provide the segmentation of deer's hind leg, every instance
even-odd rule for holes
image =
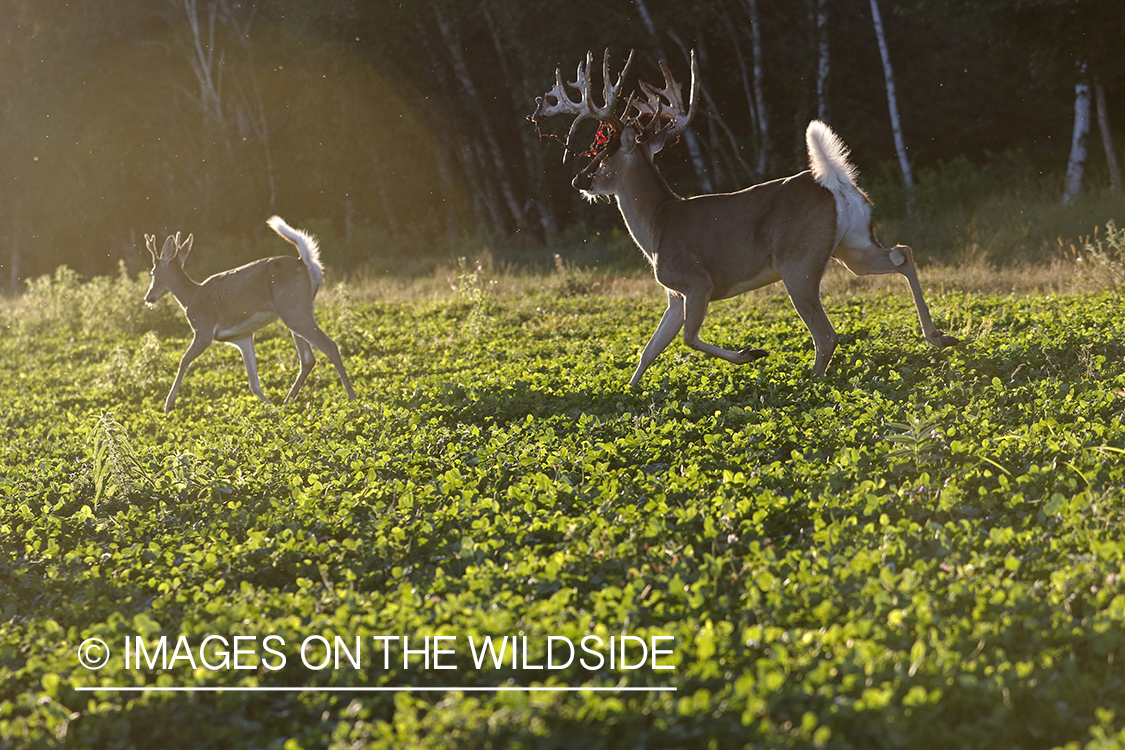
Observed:
[[[792,304],[812,335],[816,354],[812,375],[817,376],[824,374],[834,353],[839,337],[825,311],[820,295],[820,278],[812,283],[809,277],[804,277],[792,283],[786,280],[786,285]]]
[[[339,349],[335,342],[318,327],[312,312],[312,300],[309,299],[307,308],[303,305],[297,307],[279,311],[280,318],[290,329],[298,337],[325,354],[333,364],[350,399],[354,400],[356,396],[345,369]],[[291,396],[295,394],[296,390],[303,381],[302,375],[306,375],[303,353],[302,358],[302,372],[290,393]],[[299,353],[302,347],[298,344]]]
[[[777,269],[789,295],[791,302],[812,336],[815,349],[815,359],[811,374],[815,377],[825,374],[836,349],[839,337],[824,308],[821,296],[821,282],[832,253],[834,231],[832,225],[825,222],[809,222],[806,226],[795,227],[793,233],[783,240],[785,251],[779,254]]]
[[[959,339],[947,335],[934,324],[923,295],[910,246],[898,245],[889,249],[883,247],[876,242],[870,242],[860,247],[842,245],[837,247],[833,256],[855,275],[898,273],[904,276],[909,284],[925,339],[935,347],[946,347],[960,343]]]
[[[295,332],[291,332],[299,360],[300,370],[298,375],[283,403],[288,403],[294,398],[315,366],[316,362],[312,347],[307,340]]]

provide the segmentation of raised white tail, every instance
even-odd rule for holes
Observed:
[[[281,236],[296,246],[302,260],[309,270],[314,296],[323,279],[323,267],[320,261],[318,244],[315,237],[306,231],[292,228],[280,217],[276,215],[267,220],[267,224]]]
[[[807,127],[806,136],[810,168],[816,182],[835,193],[840,192],[849,187],[854,188],[857,170],[848,160],[849,150],[838,136],[827,125],[814,119]]]
[[[538,99],[533,121],[557,114],[577,115],[576,123],[592,117],[608,125],[612,135],[593,144],[593,161],[573,179],[573,186],[591,196],[614,196],[630,233],[652,265],[657,282],[666,289],[669,306],[645,348],[629,383],[638,386],[646,369],[682,329],[685,345],[735,364],[745,364],[767,355],[766,350],[747,348],[735,352],[703,341],[699,333],[710,303],[783,280],[795,308],[812,335],[816,351],[813,374],[825,372],[839,339],[820,299],[820,281],[830,260],[836,259],[857,275],[901,273],[909,283],[925,340],[939,348],[959,343],[935,326],[924,299],[909,246],[882,247],[871,230],[871,202],[855,183],[856,173],[844,144],[823,122],[813,121],[806,131],[810,170],[731,193],[682,198],[673,193],[653,162],[654,155],[675,141],[691,122],[698,85],[698,66],[692,56],[691,105],[685,106],[682,91],[663,62],[664,89],[640,82],[641,95],[629,96],[624,116],[614,113],[623,75],[610,86],[608,56],[603,67],[606,106],[593,103],[592,56],[588,55],[571,87],[582,95],[579,101],[570,98],[558,73],[555,87]]]
[[[863,247],[870,244],[871,204],[865,193],[856,185],[857,169],[848,160],[849,150],[840,138],[824,123],[814,119],[806,128],[806,138],[810,168],[814,180],[833,194],[837,209],[836,233],[834,244],[855,247]]]

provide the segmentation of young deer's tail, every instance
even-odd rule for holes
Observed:
[[[815,120],[808,125],[806,136],[810,168],[817,183],[836,194],[841,194],[849,188],[854,188],[857,170],[848,160],[849,150],[838,136],[826,125],[822,122]]]
[[[300,257],[307,267],[312,283],[314,296],[323,279],[323,267],[320,261],[318,244],[314,236],[305,231],[292,228],[280,217],[276,215],[267,220],[267,224],[282,237],[295,245],[298,250]]]

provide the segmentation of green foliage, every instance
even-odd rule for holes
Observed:
[[[478,337],[487,332],[491,321],[492,301],[492,289],[496,282],[494,278],[489,278],[492,270],[491,259],[488,255],[474,259],[471,265],[465,256],[458,257],[456,275],[449,277],[449,284],[455,295],[456,303],[468,311],[464,324],[466,332],[473,337]]]
[[[74,270],[63,265],[52,273],[29,281],[20,306],[20,314],[11,316],[11,331],[27,335],[60,334],[85,337],[98,336],[105,332],[134,334],[152,330],[169,331],[183,324],[183,313],[173,301],[163,302],[151,308],[141,304],[148,288],[148,273],[130,279],[125,264],[121,261],[117,277],[100,276],[85,282]]]
[[[1078,257],[1099,269],[1107,287],[1118,293],[1125,284],[1125,230],[1118,228],[1112,220],[1106,223],[1105,233],[1095,231],[1094,237],[1084,243]]]
[[[321,321],[341,341],[360,399],[346,402],[333,369],[320,362],[295,404],[267,408],[249,393],[236,351],[215,347],[197,361],[169,417],[160,408],[188,334],[184,325],[145,338],[121,325],[77,337],[71,324],[45,325],[34,295],[12,311],[12,332],[0,342],[0,625],[0,747],[141,747],[784,747],[867,748],[1109,747],[1122,740],[1125,685],[1118,668],[1125,649],[1125,323],[1118,295],[1003,297],[931,295],[933,314],[964,345],[937,351],[920,340],[908,296],[855,294],[827,306],[843,338],[827,376],[810,380],[811,340],[784,295],[749,296],[713,307],[704,334],[718,345],[767,347],[771,356],[740,369],[672,344],[634,392],[626,384],[639,350],[662,313],[661,301],[611,298],[488,295],[486,266],[464,263],[455,298],[396,304],[360,303],[338,288]],[[367,661],[358,669],[307,670],[294,655],[282,670],[128,669],[119,656],[123,637],[282,636],[290,645],[310,636],[528,635],[539,663],[547,635],[627,634],[675,636],[674,671],[481,670],[465,659],[447,674]],[[419,687],[572,684],[676,687],[674,693],[79,693],[78,687],[140,684],[195,686]],[[289,339],[271,328],[257,347],[264,390],[284,394],[297,368]],[[76,648],[93,636],[118,650],[96,673],[78,665]],[[63,279],[75,296],[101,294]]]
[[[885,163],[880,175],[860,179],[875,204],[878,235],[889,242],[903,242],[923,253],[922,258],[954,263],[985,261],[998,266],[1038,263],[1065,256],[1067,246],[1098,231],[1111,217],[1125,214],[1125,194],[1094,190],[1075,206],[1062,206],[1059,179],[1046,175],[1022,152],[1007,152],[1000,155],[989,155],[979,164],[960,157],[917,171],[914,216],[905,215],[906,194],[896,165]]]
[[[140,479],[144,479],[149,486],[154,486],[142,466],[123,426],[109,415],[102,414],[88,439],[92,452],[91,471],[94,487],[92,506],[95,510],[101,498],[118,494],[128,494],[140,484]]]

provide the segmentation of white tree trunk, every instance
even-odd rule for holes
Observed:
[[[893,70],[877,0],[870,0],[874,26],[883,64],[889,111],[894,142],[907,193],[907,212],[912,214],[914,187],[914,181],[904,142],[898,108]]]
[[[452,67],[462,89],[463,97],[470,109],[476,116],[491,156],[491,160],[497,182],[508,209],[516,224],[518,230],[527,230],[528,222],[522,204],[516,199],[502,149],[492,127],[487,111],[471,77],[463,53],[463,46],[458,32],[442,13],[440,7],[435,3],[432,7],[443,39],[447,47]],[[488,162],[482,153],[479,157],[482,168],[487,168]]]
[[[827,123],[829,119],[828,94],[828,86],[830,67],[827,0],[817,0],[816,21],[818,52],[817,79],[817,118],[821,121]]]
[[[756,140],[759,132],[759,125],[758,118],[749,70],[733,23],[725,9],[720,6],[722,8],[724,24],[727,28],[740,69],[742,84],[748,107],[752,132]]]
[[[1062,201],[1064,205],[1072,205],[1076,200],[1081,190],[1087,153],[1087,138],[1090,128],[1090,88],[1087,82],[1080,82],[1075,87],[1074,121],[1071,150],[1068,162],[1066,184]]]
[[[759,174],[765,174],[768,170],[772,152],[772,147],[767,110],[764,97],[764,68],[757,0],[745,0],[746,9],[750,17],[750,26],[752,50],[753,85],[754,91],[755,107],[757,111],[760,137],[757,165],[756,169]]]
[[[1117,158],[1109,123],[1104,85],[1096,79],[1095,84],[1095,93],[1097,118],[1110,176],[1110,190],[1116,192],[1122,190],[1122,172]]]
[[[521,39],[515,38],[515,47],[520,58],[520,67],[525,73],[520,88],[508,62],[508,55],[501,34],[506,33],[510,41],[514,38],[509,20],[502,16],[500,22],[494,17],[487,1],[480,6],[491,35],[502,75],[510,92],[513,109],[517,111],[526,106],[525,91],[532,89],[526,73],[531,67],[527,59],[526,47],[520,43]],[[548,193],[542,179],[546,169],[542,159],[542,151],[532,136],[530,128],[522,127],[518,129],[524,152],[524,164],[530,175],[529,193],[533,196],[541,196]],[[544,238],[552,241],[558,234],[558,228],[550,201],[528,197],[528,203],[537,209]]]
[[[701,187],[704,192],[713,192],[714,187],[705,165],[701,147],[693,130],[689,127],[683,134],[685,140],[688,147],[692,163]],[[635,0],[638,11],[641,15],[642,19],[654,42],[656,50],[661,59],[667,62],[668,58],[661,43],[658,31],[645,3],[645,0]]]
[[[21,204],[18,199],[14,202],[12,214],[13,218],[10,245],[9,286],[11,291],[16,292],[20,277],[20,232],[19,219]]]

